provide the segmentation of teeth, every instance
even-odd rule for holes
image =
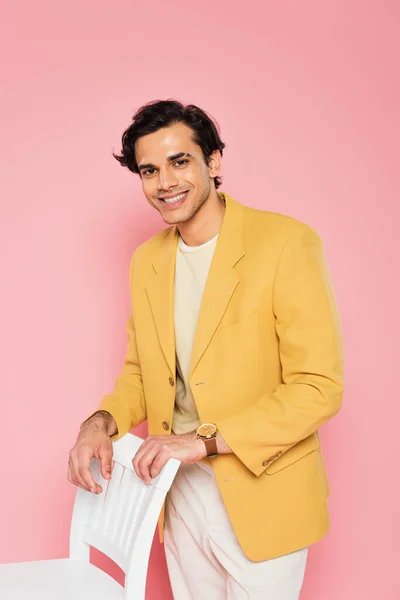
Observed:
[[[187,192],[180,194],[172,198],[164,199],[164,203],[165,202],[170,204],[178,201],[183,198],[186,193]]]

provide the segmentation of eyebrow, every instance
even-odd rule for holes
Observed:
[[[173,162],[178,159],[183,157],[187,157],[192,158],[193,156],[189,153],[181,152],[170,156],[166,158],[168,162]],[[139,165],[139,169],[140,171],[145,169],[156,168],[154,167],[156,166],[151,163],[146,163],[148,164],[143,164]]]

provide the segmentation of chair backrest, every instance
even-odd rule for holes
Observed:
[[[114,561],[125,573],[125,596],[127,600],[144,598],[149,555],[158,518],[166,495],[172,483],[180,464],[178,460],[170,459],[158,476],[148,486],[133,471],[132,459],[143,442],[140,438],[129,433],[113,442],[113,466],[111,480],[107,481],[101,476],[99,460],[92,460],[91,470],[95,480],[104,488],[102,494],[94,494],[78,488],[73,510],[70,539],[70,558],[90,559],[90,546],[95,547]]]

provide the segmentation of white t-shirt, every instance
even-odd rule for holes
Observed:
[[[196,429],[200,424],[199,417],[188,379],[189,379],[192,351],[198,318],[208,274],[217,243],[218,235],[201,246],[193,247],[187,246],[181,238],[179,239],[176,257],[174,312],[177,373],[176,398],[173,417],[172,430],[174,434],[182,434]]]

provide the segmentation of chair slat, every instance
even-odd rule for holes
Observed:
[[[128,521],[129,505],[130,499],[133,494],[132,491],[134,474],[126,468],[124,466],[124,471],[119,485],[117,498],[115,500],[114,516],[108,533],[110,541],[118,547],[122,547],[121,540],[129,524]]]
[[[103,515],[103,510],[107,494],[108,480],[104,479],[100,472],[99,472],[96,482],[102,486],[103,490],[100,494],[96,495],[94,499],[92,512],[90,522],[91,526],[95,529],[100,529],[101,527]]]
[[[157,478],[147,485],[134,472],[131,460],[144,441],[130,433],[113,442],[113,466],[111,480],[107,481],[102,477],[99,461],[93,460],[91,466],[93,477],[103,488],[103,493],[96,495],[78,490],[77,500],[74,507],[74,518],[80,529],[80,533],[75,535],[73,547],[76,555],[80,553],[79,544],[90,545],[98,549],[118,564],[127,576],[126,600],[144,600],[144,593],[148,559],[155,528],[167,492],[172,482],[180,463],[173,460],[168,461]],[[134,576],[127,578],[132,569],[134,559]]]
[[[144,498],[146,493],[145,484],[137,487],[134,493],[132,493],[129,504],[129,512],[126,523],[124,535],[121,539],[121,549],[126,553],[128,553],[130,548],[134,530],[137,520],[137,516],[140,509],[141,503]]]
[[[114,463],[112,471],[111,479],[108,483],[107,492],[103,507],[103,514],[101,527],[102,535],[109,536],[115,521],[118,517],[117,506],[119,491],[125,468],[118,463]]]

